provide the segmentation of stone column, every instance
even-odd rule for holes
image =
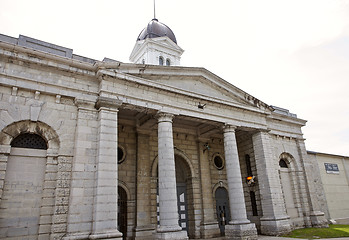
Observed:
[[[201,182],[202,204],[202,219],[200,229],[201,238],[211,238],[215,237],[220,236],[220,232],[219,227],[217,221],[215,217],[214,205],[212,190],[212,186],[210,168],[209,158],[208,154],[209,150],[205,147],[205,143],[209,141],[198,140],[198,146],[200,165],[200,178]]]
[[[151,167],[150,156],[149,137],[150,131],[145,130],[141,129],[137,129],[137,187],[137,196],[136,200],[137,208],[136,206],[137,212],[135,234],[135,239],[153,239],[154,226],[151,223]]]
[[[305,180],[308,192],[308,199],[310,207],[310,217],[311,223],[313,227],[329,227],[324,213],[319,209],[321,209],[319,201],[318,201],[316,189],[314,185],[315,184],[314,179],[318,178],[313,176],[320,171],[313,168],[318,168],[318,163],[307,157],[305,145],[303,140],[297,139],[297,145],[299,153],[304,170],[305,176]]]
[[[158,116],[158,176],[159,198],[159,209],[160,225],[157,230],[156,235],[156,239],[168,239],[179,240],[188,239],[187,234],[178,224],[178,210],[177,199],[176,180],[175,165],[174,152],[173,139],[172,124],[173,114],[159,113]]]
[[[226,167],[227,176],[228,184],[229,204],[231,213],[231,219],[229,223],[226,227],[226,236],[227,236],[233,239],[257,239],[257,231],[254,223],[252,223],[247,219],[246,208],[243,189],[237,145],[236,141],[235,132],[236,126],[226,125],[223,130],[224,130],[224,147]]]
[[[280,179],[278,169],[279,169],[278,165],[279,161],[273,157],[269,133],[261,131],[256,133],[252,136],[256,165],[258,176],[258,181],[261,197],[261,201],[263,216],[260,220],[261,222],[261,233],[267,235],[279,235],[290,231],[291,229],[289,218],[286,213],[285,204],[283,198]]]
[[[118,167],[117,148],[118,144],[117,117],[118,108],[121,104],[120,100],[111,99],[104,97],[99,97],[96,106],[99,112],[98,119],[98,147],[96,163],[95,182],[95,191],[93,211],[92,234],[88,237],[91,239],[122,239],[122,234],[117,229],[118,223],[117,225],[118,183]]]

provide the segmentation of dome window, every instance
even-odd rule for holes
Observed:
[[[170,66],[171,64],[170,59],[166,59],[166,66]]]
[[[282,168],[288,168],[288,166],[285,160],[286,159],[281,159],[279,162],[279,166]]]
[[[159,59],[159,65],[162,66],[164,65],[164,61],[163,57],[160,56]]]

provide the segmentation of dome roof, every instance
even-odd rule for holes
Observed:
[[[139,35],[137,39],[137,41],[146,39],[147,38],[154,38],[167,36],[169,38],[175,43],[177,44],[176,38],[173,32],[169,27],[162,23],[157,20],[159,19],[154,18],[148,23],[147,27],[145,27]]]

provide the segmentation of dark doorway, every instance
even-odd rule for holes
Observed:
[[[188,231],[188,218],[187,203],[186,184],[184,183],[177,183],[177,198],[178,208],[179,222],[179,226],[189,234]]]
[[[191,199],[190,196],[188,199],[188,194],[190,194],[190,181],[191,183],[190,176],[190,169],[188,165],[185,160],[181,157],[177,155],[176,154],[175,159],[176,176],[177,196],[178,211],[179,219],[179,226],[182,227],[182,230],[187,232],[187,233],[190,238],[190,221],[189,216],[191,212],[192,210],[193,212],[193,205],[189,206],[187,201]],[[192,217],[194,215],[192,214],[191,214]]]
[[[118,187],[118,229],[123,235],[123,239],[126,240],[127,234],[127,196],[126,192],[122,187]]]
[[[229,203],[228,194],[226,189],[222,187],[218,187],[215,193],[216,202],[216,206],[217,218],[218,221],[221,234],[223,237],[225,234],[225,225],[227,225],[229,223],[230,219],[230,214]]]

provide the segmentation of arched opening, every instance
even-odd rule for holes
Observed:
[[[162,66],[164,65],[164,58],[160,56],[159,59],[159,65]]]
[[[127,236],[127,194],[124,188],[119,186],[118,189],[118,229],[123,235],[123,239],[126,240]]]
[[[43,188],[45,182],[52,184],[56,180],[56,175],[44,173],[47,172],[47,163],[50,159],[50,167],[58,170],[57,174],[63,171],[57,167],[60,165],[58,155],[60,144],[59,138],[56,132],[48,125],[39,121],[35,122],[28,120],[15,122],[3,128],[0,134],[0,145],[7,147],[11,146],[9,154],[0,151],[0,154],[5,168],[0,169],[0,173],[5,177],[4,184],[0,187],[2,191],[0,206],[0,238],[15,237],[19,239],[27,238],[36,239],[42,234],[46,234],[45,229],[51,226],[54,211],[53,206],[48,206],[42,208],[43,204],[42,200],[45,195],[45,201],[56,202],[56,196],[51,188]],[[63,203],[62,207],[68,207],[68,203]],[[56,190],[60,188],[56,184]],[[46,154],[50,152],[49,156]]]
[[[166,66],[170,66],[171,64],[170,58],[169,60],[167,57],[166,62]]]
[[[293,161],[293,157],[289,154],[284,153],[280,156],[279,165],[280,180],[284,199],[286,211],[287,215],[291,217],[292,218],[296,218],[299,216],[297,206],[296,208],[295,192],[296,190],[294,184],[294,180],[293,178],[291,168],[289,163]]]
[[[47,144],[44,138],[37,134],[31,133],[22,133],[13,139],[10,144],[11,148],[10,154],[8,158],[4,183],[2,199],[0,205],[0,227],[1,237],[21,236],[25,237],[34,238],[39,235],[40,210],[42,203],[43,186],[46,166]]]
[[[189,212],[193,212],[193,207],[191,203],[189,206],[188,201],[193,199],[188,195],[192,195],[189,187],[191,186],[191,178],[189,168],[184,159],[176,154],[175,159],[176,175],[177,197],[178,208],[179,222],[179,226],[181,226],[183,230],[187,231],[189,237],[190,235],[190,231],[189,216]]]
[[[181,150],[175,149],[175,158],[176,180],[177,200],[178,214],[179,218],[178,225],[182,227],[182,230],[187,232],[189,238],[195,238],[195,213],[193,185],[193,174],[192,167],[190,161],[187,157]],[[156,219],[158,226],[161,220],[159,217],[159,197],[158,186],[154,184],[154,188],[156,186],[157,197],[156,198]],[[158,174],[158,167],[157,158],[153,161],[152,172],[152,176],[157,178]],[[155,182],[158,183],[158,181]]]
[[[227,190],[223,187],[218,187],[215,192],[216,206],[216,210],[217,218],[221,234],[221,236],[225,236],[225,225],[227,225],[229,223],[230,219],[230,214],[229,201],[228,194]]]

